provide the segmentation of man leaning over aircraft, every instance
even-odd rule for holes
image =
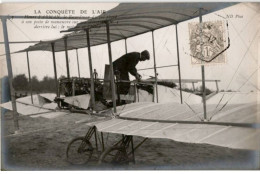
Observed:
[[[124,95],[128,93],[130,88],[130,85],[129,73],[134,76],[137,80],[141,80],[142,76],[137,72],[136,65],[141,61],[149,60],[150,59],[150,55],[148,51],[146,50],[145,50],[140,53],[138,52],[134,52],[128,53],[122,56],[113,62],[113,66],[115,74],[118,80],[126,81],[124,82],[119,82],[118,85],[118,90],[119,94],[124,94]]]

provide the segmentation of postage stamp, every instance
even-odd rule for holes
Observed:
[[[191,64],[195,65],[206,64],[214,64],[225,63],[226,59],[225,52],[221,53],[225,48],[226,39],[225,38],[226,30],[225,32],[224,22],[222,21],[208,21],[202,23],[202,32],[200,35],[200,23],[196,22],[190,23],[188,24],[189,28],[190,50],[191,60]]]

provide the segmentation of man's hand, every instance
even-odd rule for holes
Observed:
[[[136,77],[136,80],[140,81],[142,77],[141,75],[137,73],[135,77]]]

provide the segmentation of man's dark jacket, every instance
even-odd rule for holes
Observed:
[[[133,53],[129,53],[122,56],[115,61],[113,63],[113,67],[115,72],[116,70],[120,72],[120,74],[124,74],[129,72],[131,75],[136,76],[137,72],[137,70],[135,66],[138,64],[140,57],[140,53],[136,52],[131,52]]]
[[[129,78],[128,71],[131,75],[136,76],[137,72],[137,70],[135,66],[138,64],[140,57],[140,53],[136,52],[131,52],[133,53],[129,53],[122,56],[115,61],[113,63],[113,67],[115,74],[115,75],[119,75],[120,80],[130,81],[129,80]],[[118,85],[119,90],[117,91],[121,94],[127,94],[129,91],[130,86],[130,82],[122,82],[118,83]]]

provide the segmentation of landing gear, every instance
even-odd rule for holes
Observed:
[[[120,147],[111,147],[104,151],[101,155],[98,162],[99,165],[126,165],[130,162],[129,161],[126,149],[126,148],[122,146]]]
[[[90,139],[92,136],[92,135],[96,133],[96,129],[97,128],[94,127],[90,128],[85,136],[86,137],[78,137],[74,139],[68,144],[66,152],[66,158],[69,163],[74,164],[83,164],[87,163],[91,159],[94,149],[90,141]]]
[[[148,139],[146,138],[142,141],[136,146],[134,148],[133,141],[133,136],[123,135],[121,139],[111,147],[105,149],[103,135],[102,131],[100,135],[102,140],[100,140],[95,126],[89,129],[85,137],[78,137],[74,139],[69,143],[66,151],[66,155],[67,161],[73,164],[94,164],[98,163],[99,165],[108,166],[118,166],[127,165],[130,163],[135,163],[135,156],[134,151],[139,147]],[[90,139],[94,134],[94,141],[95,147],[92,146]],[[97,146],[102,147],[100,151],[99,151]],[[99,144],[98,142],[99,139]]]
[[[68,146],[66,152],[67,161],[71,163],[72,164],[84,164],[88,162],[90,160],[94,150],[91,143],[83,137],[78,137],[74,139],[68,144]]]
[[[98,162],[99,165],[128,165],[130,161],[131,163],[131,158],[130,157],[131,153],[128,153],[127,150],[129,146],[130,142],[132,142],[133,138],[132,136],[123,136],[122,140],[117,143],[113,146],[104,151],[101,155]],[[134,159],[134,155],[133,157],[132,159]]]

